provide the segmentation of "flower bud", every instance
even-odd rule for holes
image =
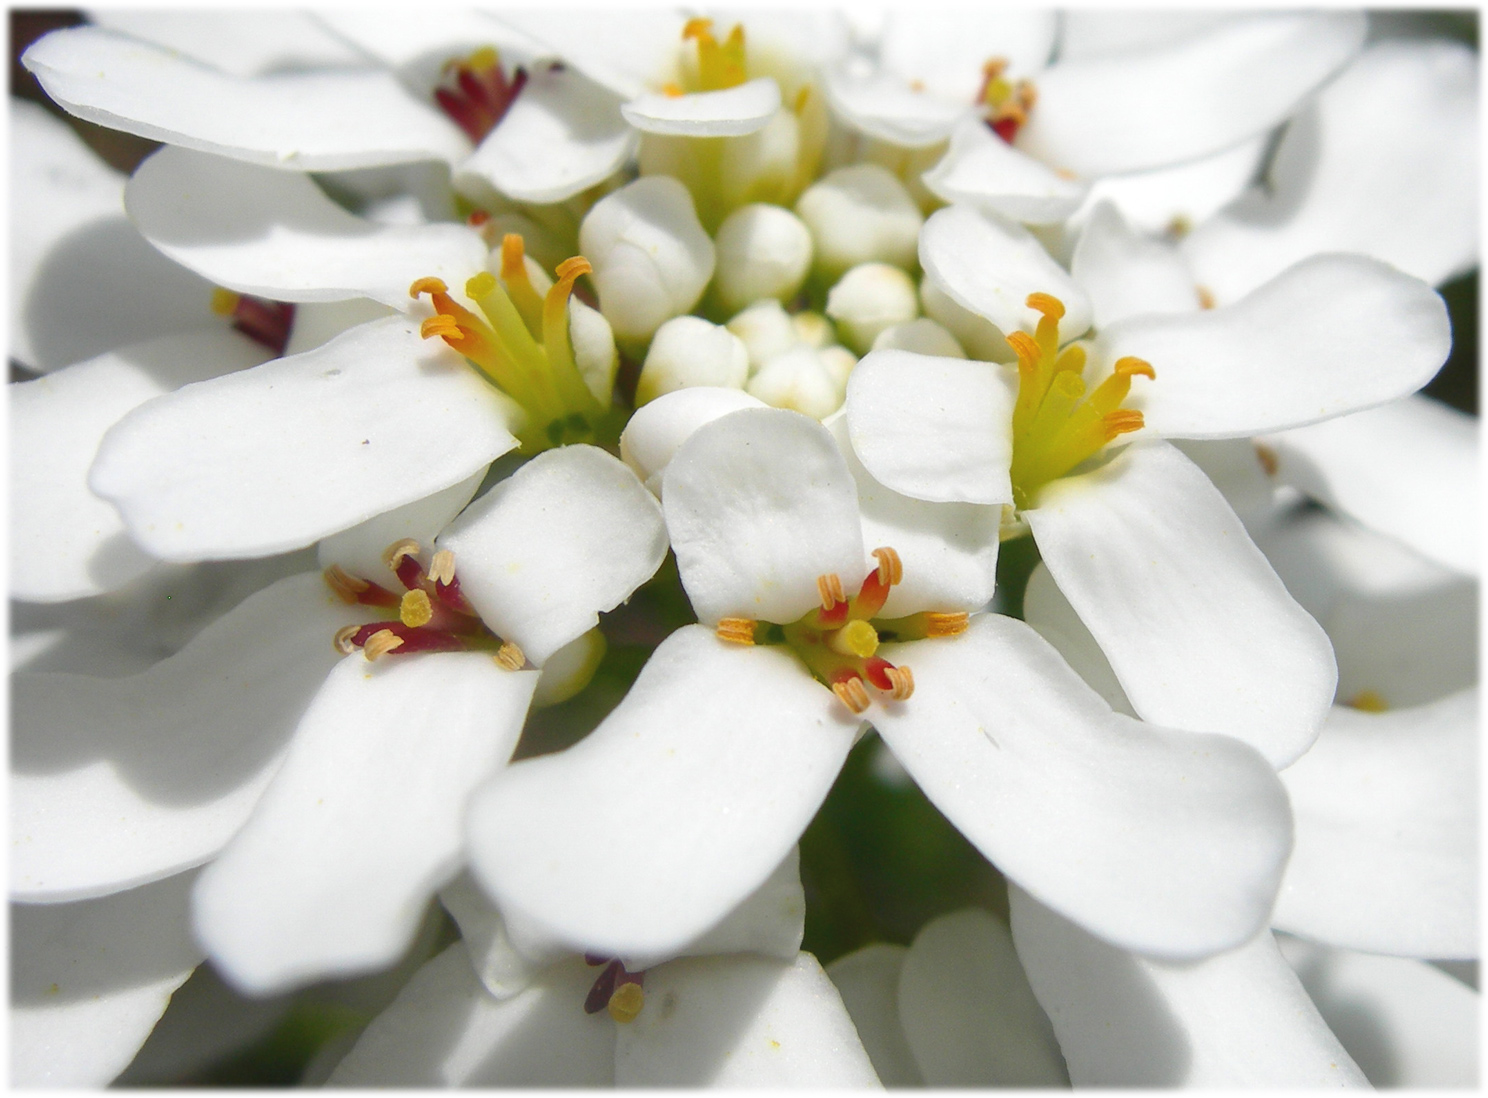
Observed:
[[[811,265],[812,243],[810,232],[799,218],[783,207],[752,203],[737,210],[724,221],[716,235],[717,267],[714,284],[723,305],[731,314],[760,299],[790,300],[799,290]]]
[[[654,494],[661,496],[661,476],[677,449],[703,424],[740,409],[764,407],[760,400],[739,389],[700,387],[680,390],[665,395],[637,410],[630,419],[620,438],[620,456]]]
[[[749,355],[744,343],[729,330],[698,317],[688,315],[674,318],[662,325],[655,334],[641,372],[636,391],[636,403],[639,407],[667,393],[690,387],[704,386],[742,388],[748,375]]]
[[[1016,357],[998,328],[985,318],[964,308],[936,285],[930,278],[926,276],[921,283],[921,297],[925,314],[948,330],[971,358],[987,361],[1012,362]]]
[[[779,302],[772,299],[766,299],[756,303],[727,321],[726,328],[744,342],[752,369],[758,369],[769,359],[794,347],[801,341],[791,317]]]
[[[830,282],[851,267],[867,262],[882,262],[908,269],[916,265],[918,234],[923,221],[922,213],[902,183],[888,170],[876,165],[859,164],[835,170],[806,191],[794,209],[810,230],[815,244],[816,271]]]
[[[835,328],[829,320],[818,312],[804,311],[794,314],[791,318],[799,340],[808,345],[818,349],[826,347],[834,343],[836,338]]]
[[[557,704],[574,696],[590,682],[607,650],[605,637],[599,628],[595,627],[557,650],[544,662],[533,696],[533,705],[540,708]]]
[[[859,353],[866,353],[879,333],[889,327],[914,319],[919,313],[918,296],[913,282],[902,269],[883,263],[864,263],[849,270],[828,294],[826,312],[836,323],[838,332],[848,346]]]
[[[571,297],[569,331],[576,365],[587,386],[604,407],[610,405],[619,358],[611,326],[601,313]]]
[[[904,323],[897,324],[883,330],[873,341],[872,350],[894,349],[941,357],[966,358],[964,350],[952,334],[940,324],[930,318],[921,318]]]
[[[818,359],[836,383],[840,392],[844,394],[848,378],[858,361],[858,357],[841,345],[834,344],[817,350]]]
[[[601,310],[621,344],[639,349],[667,319],[689,312],[699,300],[713,272],[716,259],[713,244],[698,221],[689,192],[674,179],[661,175],[640,178],[595,203],[580,227],[580,250],[592,265]]]
[[[747,392],[774,407],[794,410],[820,420],[842,404],[843,393],[832,374],[822,362],[817,351],[805,346],[798,346],[772,358],[754,374],[746,387]]]

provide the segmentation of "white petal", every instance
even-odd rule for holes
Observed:
[[[514,446],[493,389],[442,341],[421,339],[417,321],[392,316],[351,330],[315,351],[180,389],[134,410],[106,434],[91,475],[90,488],[118,505],[135,540],[159,557],[180,560],[260,556],[297,547],[456,484]]]
[[[1089,630],[1055,583],[1046,565],[1040,562],[1031,573],[1024,592],[1023,611],[1024,620],[1055,648],[1073,670],[1116,711],[1132,718],[1136,715],[1109,662]]]
[[[1235,17],[1235,11],[1215,9],[1138,11],[1116,8],[1071,9],[1061,13],[1058,55],[1061,62],[1148,49],[1184,39]]]
[[[886,1087],[924,1086],[923,1081],[900,1022],[898,991],[902,966],[907,950],[905,946],[879,942],[871,944],[829,963],[826,970],[842,998],[876,1073]]]
[[[872,352],[861,360],[849,378],[845,413],[855,453],[874,477],[896,491],[922,500],[998,505],[1012,502],[1009,468],[1012,454],[1011,417],[1016,391],[1000,367],[978,361],[922,355],[911,352],[887,350]]]
[[[497,17],[500,21],[539,41],[584,74],[625,98],[634,98],[650,87],[680,80],[680,52],[688,45],[681,37],[686,17],[679,10],[643,9],[586,11],[581,19],[559,9],[502,10]]]
[[[1000,508],[960,503],[932,503],[902,495],[877,482],[858,460],[849,441],[847,418],[839,416],[828,425],[853,475],[857,489],[864,548],[892,547],[903,563],[903,580],[892,587],[879,617],[894,618],[928,608],[940,611],[978,610],[986,606],[995,592],[997,555],[1000,543]]]
[[[882,32],[881,50],[884,67],[905,79],[922,81],[928,92],[972,104],[983,82],[983,63],[994,57],[1007,61],[1009,75],[1016,78],[1034,74],[1046,64],[1054,44],[1059,21],[1053,11],[990,7],[982,9],[949,10],[932,8],[891,12]]]
[[[302,302],[295,305],[292,329],[284,350],[284,355],[294,355],[318,348],[337,336],[364,323],[389,316],[393,311],[387,306],[365,298],[352,298],[333,302]]]
[[[1057,481],[1042,491],[1037,508],[1024,512],[1049,571],[1103,649],[1138,714],[1164,726],[1234,736],[1258,748],[1276,767],[1290,763],[1309,747],[1328,712],[1336,683],[1336,669],[1327,635],[1291,597],[1226,502],[1201,471],[1173,447],[1156,443],[1135,445],[1096,472]]]
[[[1192,313],[1199,310],[1199,300],[1191,273],[1181,253],[1172,245],[1133,232],[1113,204],[1103,203],[1092,212],[1083,229],[1071,260],[1071,273],[1091,299],[1095,327],[1101,329],[1130,315]]]
[[[1053,1024],[1075,1086],[1365,1088],[1369,1085],[1317,1012],[1267,929],[1239,948],[1197,963],[1167,963],[1128,953],[1090,936],[1016,887],[1009,888],[1014,940],[1028,979]]]
[[[454,553],[461,588],[493,632],[519,646],[535,666],[541,666],[549,656],[597,624],[599,612],[611,610],[654,574],[667,553],[666,533],[659,505],[624,464],[594,446],[568,446],[539,455],[468,508],[440,537],[437,545]]]
[[[798,848],[792,847],[776,870],[719,923],[683,949],[680,956],[706,956],[714,954],[753,953],[788,962],[795,961],[804,933],[805,897],[800,877]],[[626,958],[627,969],[647,968],[646,958]]]
[[[647,1008],[616,1033],[616,1084],[622,1086],[796,1087],[875,1087],[879,1082],[835,988],[813,956],[802,952],[793,963],[750,956],[714,957],[674,961],[646,974]]]
[[[142,163],[125,190],[129,214],[146,238],[166,255],[216,283],[236,290],[285,301],[331,301],[364,295],[401,310],[409,309],[408,287],[415,279],[433,275],[458,290],[470,276],[484,269],[487,250],[478,233],[462,225],[380,226],[348,213],[329,199],[307,175],[267,169],[169,146]]]
[[[1004,333],[1018,330],[1033,331],[1042,314],[1025,304],[1027,296],[1035,292],[1050,294],[1064,303],[1067,312],[1060,323],[1061,343],[1078,336],[1089,328],[1092,316],[1089,300],[1067,273],[1049,255],[1037,239],[1021,227],[998,218],[980,215],[968,208],[955,206],[935,212],[926,222],[920,236],[919,255],[926,274],[959,305],[988,319]]]
[[[1359,12],[1270,13],[1230,22],[1174,42],[1117,55],[1062,62],[1037,78],[1038,101],[1017,139],[1019,147],[1053,166],[1089,176],[1128,171],[1180,162],[1218,151],[1261,132],[1283,120],[1304,97],[1346,63],[1362,44],[1366,22]]]
[[[1053,1030],[1034,996],[1017,957],[1008,926],[983,910],[965,909],[933,920],[918,932],[905,960],[899,983],[899,1011],[907,1037],[927,1085],[937,1087],[1063,1087],[1069,1082]]]
[[[1277,942],[1322,1016],[1376,1087],[1475,1088],[1478,1084],[1479,994],[1429,964],[1414,960],[1375,956],[1322,946],[1283,936]]]
[[[1160,729],[1114,713],[1028,625],[998,615],[978,615],[962,637],[884,646],[881,656],[910,666],[917,684],[912,699],[873,708],[873,724],[933,802],[1006,875],[1104,938],[1165,956],[1197,957],[1243,942],[1265,923],[1290,844],[1290,821],[1281,784],[1257,753],[1234,740]]]
[[[23,60],[52,98],[82,119],[156,140],[270,167],[300,171],[337,170],[430,159],[455,161],[467,154],[470,145],[458,128],[436,109],[412,97],[390,72],[343,69],[242,78],[220,73],[176,53],[98,28],[80,27],[52,33],[27,50]]]
[[[763,408],[763,402],[741,390],[710,387],[694,387],[668,393],[636,410],[629,420],[621,437],[621,456],[654,493],[660,494],[663,473],[678,449],[698,428],[724,415],[746,408]]]
[[[581,1007],[595,971],[576,956],[546,971],[538,981],[513,998],[499,1001],[488,994],[474,974],[463,946],[456,942],[422,968],[387,1009],[371,1023],[328,1081],[329,1085],[362,1087],[539,1086],[594,1087],[612,1084],[614,1071],[615,1025],[606,1014],[585,1015]]]
[[[11,892],[19,899],[56,902],[97,896],[153,880],[201,863],[222,847],[244,821],[277,767],[301,712],[339,657],[331,642],[336,630],[359,617],[331,594],[318,574],[282,579],[201,632],[181,652],[138,675],[111,680],[64,674],[20,674],[14,679],[11,799]]]
[[[88,472],[103,434],[126,413],[146,401],[188,383],[259,364],[271,356],[262,347],[220,325],[131,346],[10,388],[11,502],[11,590],[22,599],[52,601],[85,597],[121,587],[157,563],[130,539],[115,508],[88,490]]]
[[[1435,958],[1475,958],[1479,940],[1477,916],[1477,690],[1455,694],[1435,704],[1372,714],[1337,707],[1314,747],[1283,774],[1296,818],[1296,844],[1277,903],[1274,926],[1306,937],[1372,952]]]
[[[1207,440],[1174,440],[1174,446],[1203,471],[1249,529],[1261,527],[1275,511],[1276,487],[1262,463],[1256,444],[1249,438]]]
[[[1369,410],[1278,434],[1263,440],[1278,458],[1277,477],[1345,515],[1395,539],[1439,563],[1471,575],[1478,574],[1480,551],[1477,530],[1479,444],[1476,418],[1422,396],[1412,396]]]
[[[844,591],[855,590],[866,572],[853,480],[831,436],[819,424],[797,413],[773,409],[744,409],[702,427],[677,451],[663,478],[665,519],[684,585],[700,621],[709,624],[730,616],[788,624],[821,602],[816,580],[824,574],[839,574]]]
[[[624,700],[589,737],[562,753],[515,763],[475,795],[469,816],[470,856],[475,876],[504,909],[535,919],[578,948],[616,956],[677,950],[714,925],[775,870],[827,793],[860,724],[789,655],[778,649],[729,645],[699,625],[677,630],[659,646]]]
[[[1450,352],[1451,336],[1445,305],[1430,286],[1363,256],[1327,255],[1304,260],[1234,305],[1181,317],[1132,317],[1101,332],[1094,357],[1108,364],[1125,355],[1139,356],[1154,366],[1156,381],[1139,387],[1129,405],[1143,410],[1148,428],[1164,436],[1191,438],[1232,437],[1303,425],[1381,404],[1419,389],[1435,374]]]
[[[343,42],[327,34],[310,14],[284,10],[233,11],[229,10],[178,9],[169,11],[104,8],[89,11],[91,23],[168,49],[236,76],[356,66],[362,59]]]
[[[1074,179],[1058,175],[1045,164],[1012,147],[991,131],[981,116],[965,116],[955,128],[947,154],[922,177],[926,187],[939,198],[951,203],[961,202],[1000,214],[1014,221],[1045,223],[1060,221],[1071,215],[1080,204],[1087,186]]]
[[[297,726],[286,760],[242,830],[203,874],[193,896],[196,933],[220,969],[239,988],[262,995],[322,977],[372,970],[392,964],[409,944],[428,898],[457,872],[461,858],[461,808],[469,791],[507,760],[521,730],[537,674],[500,669],[486,652],[389,656],[375,666],[359,654],[343,657]]]
[[[202,957],[190,938],[186,902],[193,875],[186,874],[109,897],[72,904],[43,906],[13,905],[10,913],[11,981],[9,1044],[10,1085],[24,1087],[104,1087],[129,1064],[168,1004],[172,992],[185,981]]]
[[[847,66],[828,70],[825,79],[825,91],[833,110],[851,126],[873,138],[895,145],[918,149],[930,147],[946,139],[970,109],[968,102],[914,91],[903,78],[888,72],[859,73]]]
[[[355,47],[358,52],[396,71],[406,83],[430,92],[442,79],[446,62],[462,60],[481,47],[497,48],[509,67],[513,60],[527,61],[539,48],[535,42],[484,11],[451,8],[325,8],[311,13],[309,17]]]
[[[516,100],[498,125],[456,173],[456,182],[466,172],[477,174],[513,200],[537,203],[560,202],[609,177],[635,153],[639,139],[620,114],[620,100],[579,73],[554,66],[532,71]]]
[[[538,972],[573,952],[534,926],[508,927],[506,919],[482,891],[468,872],[463,872],[438,892],[440,902],[457,924],[470,961],[487,992],[498,999],[507,999],[529,986]]]
[[[1380,42],[1368,49],[1290,124],[1273,158],[1267,187],[1255,189],[1194,232],[1183,244],[1203,282],[1222,302],[1236,299],[1295,262],[1317,252],[1357,252],[1378,258],[1434,285],[1472,268],[1477,262],[1478,67],[1476,53],[1460,43],[1438,41]]]
[[[685,94],[681,96],[653,93],[644,94],[619,107],[626,121],[643,132],[698,137],[738,136],[755,132],[763,128],[781,107],[780,87],[773,78],[761,77],[729,89]]]

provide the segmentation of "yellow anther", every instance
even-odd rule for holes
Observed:
[[[684,26],[681,37],[684,41],[701,38],[702,36],[710,34],[713,23],[713,19],[701,17],[695,17],[688,20]]]
[[[508,282],[514,278],[526,278],[524,238],[519,234],[509,233],[503,236],[501,247],[501,277]]]
[[[1254,447],[1257,459],[1268,477],[1276,477],[1279,467],[1279,458],[1275,450],[1263,444],[1256,443]]]
[[[574,256],[560,263],[555,271],[560,282],[565,281],[571,282],[582,275],[592,273],[593,268],[589,261],[583,256]]]
[[[607,1010],[612,1019],[618,1023],[629,1023],[637,1017],[644,1005],[644,992],[640,983],[626,982],[617,987],[608,1001]]]
[[[423,293],[440,294],[447,292],[447,285],[437,277],[428,276],[417,279],[410,285],[409,296],[416,299]]]
[[[1008,64],[1007,59],[1000,57],[993,57],[984,62],[983,68],[984,78],[989,81],[993,81],[999,78],[1006,71]]]
[[[488,46],[477,48],[466,60],[465,65],[473,71],[488,71],[497,67],[499,63],[499,56],[495,48]]]
[[[824,610],[829,610],[838,603],[846,601],[840,578],[835,572],[818,576],[817,585],[821,605]]]
[[[374,661],[403,645],[403,639],[388,629],[383,629],[375,633],[367,639],[363,646],[363,650],[366,660]]]
[[[358,602],[357,594],[367,590],[370,585],[365,581],[347,573],[336,563],[323,571],[323,578],[332,591],[345,603],[354,604]]]
[[[909,699],[914,691],[914,679],[911,671],[907,666],[900,666],[886,669],[885,674],[892,684],[892,688],[889,695],[892,700],[901,701]]]
[[[343,654],[351,654],[357,647],[352,643],[352,639],[362,626],[356,625],[350,625],[338,630],[334,636],[333,641],[335,649]]]
[[[428,593],[420,588],[405,592],[400,602],[399,613],[401,622],[412,629],[428,624],[433,618],[433,606]]]
[[[1006,340],[1016,353],[1020,361],[1020,368],[1033,368],[1037,364],[1041,351],[1033,337],[1021,331],[1012,331],[1005,336]]]
[[[746,618],[722,618],[716,625],[716,635],[722,640],[738,644],[753,645],[756,622]]]
[[[1190,233],[1193,227],[1191,219],[1182,214],[1175,214],[1164,230],[1168,236],[1175,239],[1181,239]]]
[[[1384,697],[1375,691],[1366,689],[1358,694],[1346,704],[1351,707],[1364,712],[1377,713],[1387,712],[1390,706]]]
[[[1206,310],[1213,310],[1216,306],[1216,300],[1212,292],[1205,286],[1200,285],[1196,287],[1196,293],[1201,309]]]
[[[210,307],[215,314],[221,316],[230,316],[235,312],[240,300],[240,295],[220,287],[212,291]]]
[[[428,572],[429,579],[436,583],[446,586],[453,582],[455,574],[454,554],[449,550],[443,549],[436,552],[433,557]]]
[[[496,663],[505,669],[511,671],[519,671],[525,666],[526,658],[520,647],[511,642],[504,642],[494,657]]]
[[[926,637],[944,637],[955,636],[965,632],[969,625],[969,615],[965,612],[942,613],[938,612],[930,612],[925,615]]]
[[[668,82],[662,86],[661,92],[666,96],[673,98],[680,98],[686,94],[685,90],[674,82]]]
[[[1063,318],[1066,311],[1065,307],[1060,300],[1048,294],[1035,292],[1029,295],[1026,300],[1026,305],[1041,313],[1046,317],[1056,321]]]
[[[389,568],[395,571],[405,556],[416,555],[420,552],[420,545],[415,539],[405,538],[391,544],[383,551],[382,560]]]
[[[870,701],[865,688],[861,679],[854,677],[832,684],[833,693],[855,714],[861,714],[868,709]]]
[[[482,271],[467,280],[465,290],[466,296],[476,300],[490,293],[497,285],[496,278],[488,271]]]
[[[877,632],[869,622],[862,620],[852,620],[842,627],[826,634],[824,638],[827,647],[840,655],[864,659],[872,656],[878,648],[879,640]]]
[[[902,582],[903,574],[903,567],[902,560],[894,549],[890,547],[881,547],[874,550],[872,554],[879,562],[877,572],[879,583],[889,586],[894,586]]]
[[[1127,356],[1120,359],[1114,364],[1113,370],[1117,375],[1128,376],[1141,375],[1153,380],[1157,376],[1152,366],[1145,360],[1131,356]]]
[[[426,319],[421,323],[420,332],[422,338],[438,337],[443,338],[459,338],[461,330],[457,320],[453,317],[446,314],[437,314]]]
[[[1137,410],[1125,409],[1118,409],[1104,415],[1102,421],[1104,430],[1109,442],[1122,434],[1134,432],[1143,428],[1145,424],[1143,413]]]

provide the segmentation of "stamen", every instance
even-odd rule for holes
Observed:
[[[876,652],[879,642],[877,632],[868,621],[856,620],[849,622],[844,626],[825,635],[825,642],[828,648],[840,655],[861,658],[871,657]]]
[[[1026,305],[1038,311],[1048,318],[1057,321],[1063,318],[1066,312],[1064,305],[1059,299],[1045,293],[1035,292],[1027,296]]]
[[[583,1008],[586,1014],[595,1014],[606,1007],[613,993],[619,973],[623,970],[619,960],[611,960],[593,983],[586,997]]]
[[[1156,376],[1155,371],[1147,361],[1133,356],[1126,356],[1116,361],[1113,370],[1117,375],[1127,376],[1141,375],[1153,380]]]
[[[400,619],[403,624],[411,628],[417,628],[429,623],[433,617],[433,608],[431,600],[427,592],[421,589],[407,591],[403,596],[400,605]]]
[[[375,633],[366,640],[363,645],[363,651],[367,660],[374,661],[402,646],[405,641],[387,628]]]
[[[426,339],[431,337],[450,338],[459,338],[461,334],[459,324],[455,318],[446,314],[437,314],[426,319],[421,323],[420,332],[421,337]]]
[[[904,666],[888,668],[885,672],[892,686],[890,696],[893,700],[900,701],[906,700],[911,697],[914,691],[914,681],[912,673],[908,667]]]
[[[410,298],[416,299],[422,294],[427,293],[432,295],[447,293],[448,286],[438,277],[426,276],[415,280],[410,287],[409,294]]]
[[[965,632],[969,626],[969,615],[965,612],[944,613],[930,612],[925,615],[926,637],[944,637],[955,636]]]
[[[889,586],[893,586],[902,582],[903,574],[902,560],[894,549],[890,547],[881,547],[874,550],[872,554],[880,563],[877,571],[879,583]]]
[[[1268,477],[1274,478],[1277,474],[1279,467],[1279,458],[1275,450],[1263,444],[1256,443],[1254,447],[1257,459]]]
[[[823,610],[830,610],[837,604],[845,601],[842,584],[839,575],[835,573],[819,575],[816,582]]]
[[[217,315],[226,317],[232,315],[235,310],[240,299],[240,295],[221,287],[215,287],[212,292],[210,306],[212,311]]]
[[[641,983],[637,980],[618,983],[607,1004],[608,1013],[615,1022],[624,1024],[633,1021],[641,1011],[644,1005],[644,993]]]
[[[1359,711],[1374,713],[1382,713],[1388,711],[1390,707],[1385,698],[1376,691],[1365,689],[1345,704]]]
[[[716,635],[722,640],[737,644],[752,645],[756,642],[754,638],[756,624],[754,620],[743,618],[724,618],[719,620],[716,627]]]
[[[510,671],[519,671],[525,666],[526,658],[520,647],[511,642],[504,642],[494,657],[495,661],[503,668]]]
[[[853,714],[861,714],[868,709],[870,702],[861,678],[854,675],[833,683],[831,688],[835,694]]]
[[[358,625],[351,625],[338,630],[334,636],[333,642],[335,649],[343,654],[350,654],[357,649],[353,639],[362,627]]]
[[[370,588],[368,582],[345,572],[339,565],[333,564],[322,573],[326,583],[341,600],[349,604],[356,604],[359,600],[357,596]]]
[[[1128,409],[1118,409],[1105,414],[1103,418],[1103,425],[1108,441],[1112,441],[1121,434],[1142,430],[1145,424],[1144,416],[1141,411]]]
[[[455,577],[455,570],[454,555],[451,550],[443,549],[434,553],[428,573],[428,578],[437,584],[448,586],[452,583]]]
[[[1206,310],[1213,310],[1216,306],[1216,300],[1212,292],[1206,287],[1201,285],[1196,287],[1196,294],[1198,298],[1201,309]]]

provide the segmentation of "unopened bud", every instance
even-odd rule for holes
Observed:
[[[774,407],[794,410],[817,419],[827,416],[841,405],[844,394],[832,374],[822,362],[817,351],[808,347],[799,346],[769,360],[750,380],[746,388],[747,392]]]
[[[817,271],[828,280],[834,280],[851,267],[867,262],[881,262],[912,269],[917,260],[918,235],[923,221],[922,213],[902,183],[888,170],[876,165],[859,164],[836,170],[805,191],[794,209],[810,230],[814,241]]]
[[[709,388],[690,388],[667,394],[637,410],[627,424],[620,440],[620,456],[654,494],[660,495],[661,475],[679,447],[700,427],[713,420],[742,409],[764,407],[760,400],[739,389]]]
[[[963,359],[967,357],[961,345],[945,327],[931,319],[924,317],[884,329],[873,341],[872,350],[896,349],[920,354]]]
[[[800,342],[798,333],[791,317],[777,300],[768,299],[758,302],[736,315],[725,326],[744,343],[752,369],[758,369],[772,358],[797,346]]]
[[[859,358],[846,348],[840,345],[834,344],[817,350],[817,356],[823,366],[832,377],[843,394],[850,374],[857,364]]]
[[[834,343],[836,339],[836,332],[830,321],[820,313],[809,311],[804,311],[794,315],[791,319],[800,341],[814,348],[824,348]]]
[[[798,292],[809,270],[812,257],[811,235],[805,224],[791,212],[781,207],[757,203],[742,207],[725,219],[716,236],[717,266],[714,283],[722,304],[731,313],[762,299],[789,300]]]
[[[609,323],[601,313],[574,298],[570,298],[570,339],[576,365],[587,386],[602,406],[609,407],[619,359],[613,332]]]
[[[667,393],[685,388],[703,386],[742,388],[748,375],[749,355],[744,343],[728,329],[691,315],[675,317],[663,324],[654,336],[637,385],[636,402],[639,407]]]
[[[864,263],[849,270],[828,293],[826,312],[836,323],[838,332],[849,347],[861,354],[870,349],[875,338],[886,328],[912,320],[919,315],[918,297],[914,283],[903,270],[885,263]]]
[[[574,696],[590,682],[607,650],[607,642],[597,626],[560,648],[545,661],[533,695],[533,706],[542,707],[557,704]]]

